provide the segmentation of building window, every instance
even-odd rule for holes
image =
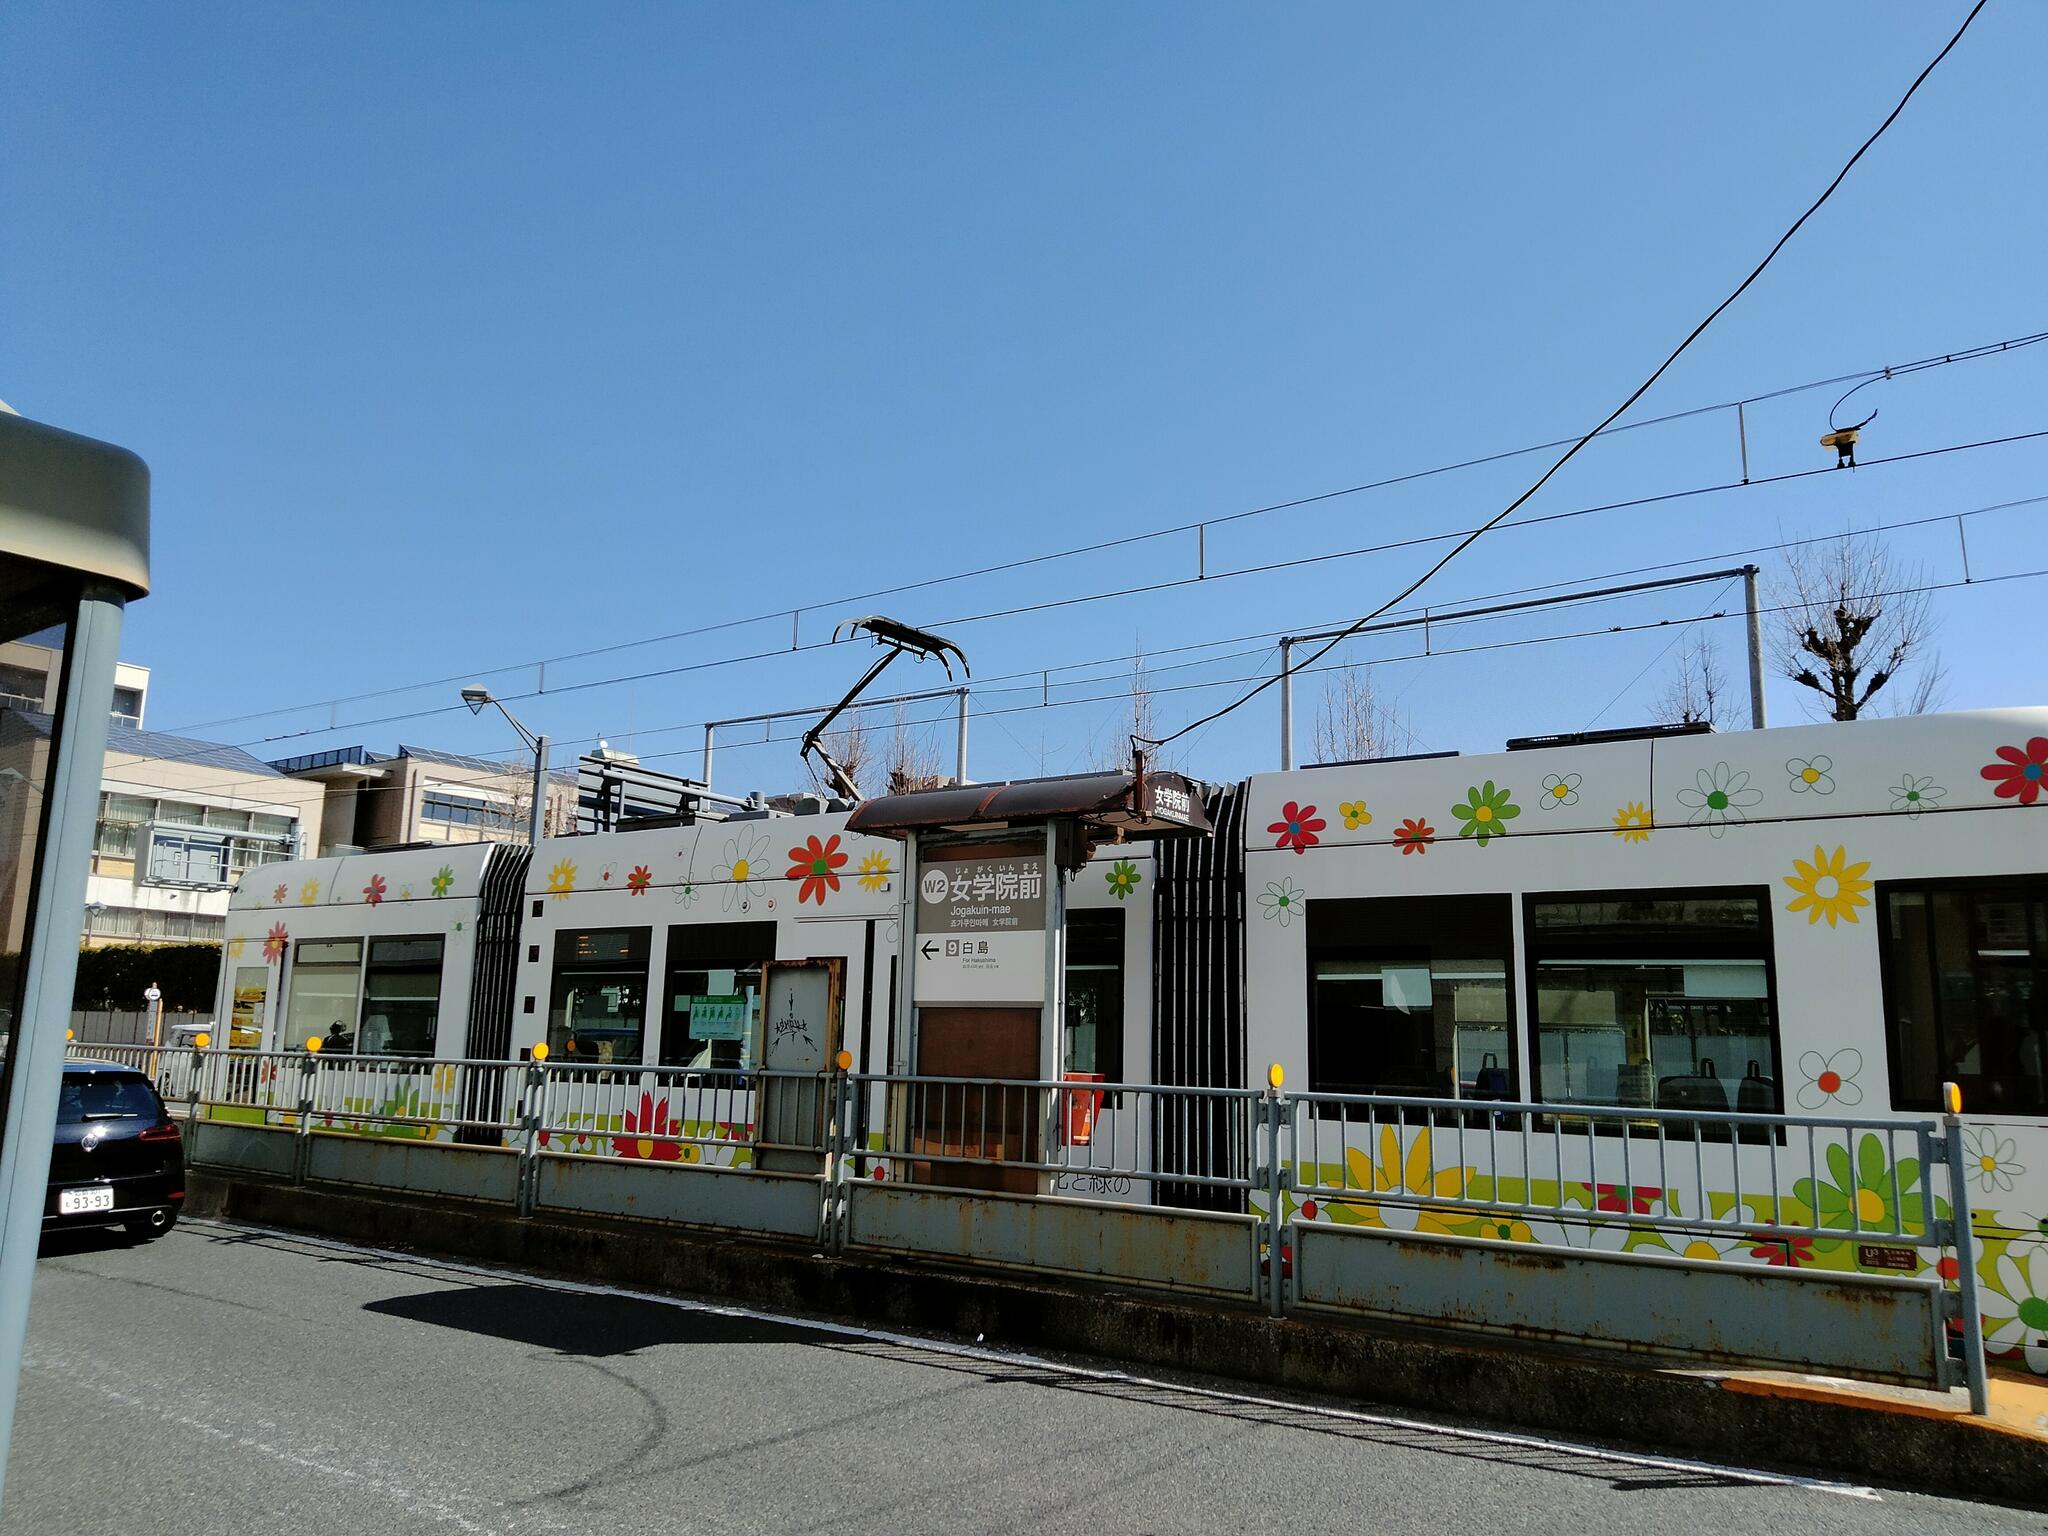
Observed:
[[[1121,910],[1070,910],[1066,916],[1066,1033],[1063,1062],[1065,1072],[1091,1074],[1113,1083],[1124,1081],[1123,1021],[1125,912]]]
[[[116,721],[139,729],[142,722],[143,696],[140,690],[132,687],[115,687],[112,696],[112,718]]]
[[[1508,976],[1511,926],[1509,897],[1481,896],[1324,901],[1310,904],[1308,938],[1310,971],[1309,1086],[1313,1092],[1504,1100],[1514,1096],[1516,1077]]]
[[[320,1037],[322,1051],[353,1051],[356,1042],[352,1026],[359,1015],[362,945],[361,939],[298,940],[293,949],[293,963],[288,982],[285,1038],[286,1046],[302,1048],[309,1038]]]
[[[421,804],[421,818],[453,827],[472,828],[508,832],[513,830],[517,816],[516,808],[509,802],[483,795],[464,793],[443,787],[431,787],[424,792]]]
[[[442,970],[442,938],[435,936],[370,940],[365,976],[361,1027],[356,1041],[361,1054],[431,1056],[435,1052]]]
[[[1771,941],[1766,892],[1750,889],[1537,895],[1526,898],[1528,955],[1536,1021],[1537,1096],[1545,1101],[1662,1109],[1772,1113],[1780,1111],[1779,1056],[1769,963]]]
[[[776,925],[772,922],[679,925],[668,930],[665,1008],[661,1025],[659,1062],[664,1066],[742,1070],[752,1064],[751,1049],[761,1016],[764,963],[774,958]]]
[[[2048,876],[1918,884],[1879,883],[1885,1010],[1894,1103],[1898,1109],[1937,1110],[1942,1082],[1958,1082],[1966,1110],[1974,1114],[2034,1116],[2048,1111],[2048,921]]]
[[[590,1065],[641,1062],[645,1021],[650,928],[566,931],[556,935],[548,1036],[551,1057],[560,1063]]]

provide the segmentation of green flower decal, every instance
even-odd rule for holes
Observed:
[[[1833,1229],[1919,1232],[1924,1229],[1924,1201],[1920,1190],[1921,1169],[1917,1158],[1901,1158],[1894,1167],[1879,1136],[1865,1133],[1857,1147],[1853,1171],[1849,1150],[1844,1144],[1829,1145],[1825,1158],[1829,1178],[1818,1182],[1811,1178],[1800,1179],[1793,1187],[1794,1197],[1815,1212],[1816,1225]],[[1946,1202],[1936,1201],[1937,1215],[1945,1214]]]
[[[1127,899],[1141,882],[1142,877],[1132,862],[1126,859],[1118,859],[1105,874],[1109,892],[1120,901]]]
[[[447,896],[455,877],[452,866],[444,864],[432,877],[431,888],[434,896],[438,898]]]
[[[1487,780],[1483,787],[1469,787],[1467,801],[1453,807],[1453,814],[1461,820],[1460,837],[1475,837],[1481,847],[1491,838],[1506,834],[1506,823],[1520,815],[1520,808],[1512,803],[1510,791],[1505,786],[1497,789],[1493,781]]]

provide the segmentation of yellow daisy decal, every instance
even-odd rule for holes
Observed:
[[[246,939],[242,937],[237,937],[228,941],[227,947],[230,958],[241,958],[246,945]]]
[[[1640,802],[1629,802],[1618,810],[1612,820],[1614,834],[1628,842],[1639,843],[1646,842],[1654,825],[1652,812]]]
[[[1372,817],[1364,800],[1340,803],[1338,809],[1347,829],[1356,830],[1371,823]]]
[[[1856,909],[1869,905],[1866,895],[1874,883],[1864,878],[1871,864],[1867,861],[1849,865],[1845,848],[1838,846],[1831,857],[1821,847],[1815,847],[1813,863],[1794,858],[1796,874],[1783,879],[1797,895],[1787,906],[1788,913],[1807,912],[1810,926],[1825,918],[1831,928],[1844,920],[1853,924],[1859,921]]]
[[[312,905],[317,902],[319,894],[319,883],[317,879],[305,881],[299,890],[299,901],[301,905]]]
[[[880,892],[888,886],[891,869],[891,861],[887,855],[877,850],[866,854],[857,867],[858,883],[869,892]]]
[[[554,864],[548,874],[547,891],[550,896],[564,898],[574,890],[578,866],[566,859]]]

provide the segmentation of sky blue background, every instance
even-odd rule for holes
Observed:
[[[1432,555],[1412,549],[1015,619],[963,622],[994,609],[1194,573],[1191,534],[874,602],[832,601],[873,588],[1276,502],[1583,430],[1614,404],[1767,249],[1961,19],[1962,3],[1818,6],[614,5],[104,6],[14,2],[0,11],[0,395],[25,414],[134,447],[153,466],[156,594],[132,610],[125,652],[156,672],[150,722],[280,755],[353,742],[510,750],[511,732],[456,705],[455,686],[230,720],[421,680],[476,675],[510,697],[536,688],[535,659],[800,605],[805,642],[868,610],[951,629],[981,678],[1351,618],[1399,589]],[[2048,6],[1998,0],[1829,206],[1637,410],[1648,416],[2046,328]],[[1428,589],[1436,605],[1825,532],[2048,494],[2048,440],[1541,525],[1485,541]],[[788,614],[758,625],[553,664],[520,715],[570,745],[602,733],[665,766],[695,765],[703,719],[829,701],[867,653],[826,649],[596,688],[571,685],[788,646]],[[1648,718],[1668,630],[1391,663],[1376,671],[1422,748],[1491,749],[1508,735]],[[1212,529],[1210,571],[1470,525],[1501,507],[1545,462],[1524,458]],[[2048,427],[2048,345],[1867,390],[1866,458]],[[2044,581],[1940,595],[1950,706],[2042,703]],[[1739,478],[1734,419],[1725,413],[1596,444],[1531,504],[1535,514]],[[974,728],[975,776],[1079,769],[1117,751],[1118,705],[987,715]],[[1436,638],[1466,644],[1698,614],[1736,599],[1711,587],[1568,614],[1519,617]],[[1814,468],[1833,389],[1750,411],[1752,474]],[[1186,743],[1185,766],[1214,779],[1276,765],[1271,695]],[[2040,507],[1972,520],[1975,574],[2048,568]],[[782,790],[800,780],[791,744],[748,746],[721,744],[721,788]],[[1157,690],[1270,669],[1269,653],[1153,668]],[[1894,541],[1938,581],[1961,575],[1953,526]],[[1218,689],[1156,693],[1155,720],[1168,729],[1231,696]],[[1068,695],[1122,691],[1128,662],[1073,670]],[[884,686],[937,686],[936,669],[899,664]],[[1796,689],[1772,684],[1775,717],[1804,718]],[[1728,670],[1740,677],[1739,629],[1716,624]],[[1351,660],[1409,650],[1392,638],[1347,648]],[[1303,753],[1319,685],[1302,684]]]

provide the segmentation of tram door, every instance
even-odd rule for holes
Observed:
[[[998,1161],[1038,1162],[1041,1158],[1040,1091],[1027,1087],[987,1087],[926,1083],[912,1086],[908,1109],[913,1152]],[[922,1077],[960,1077],[1035,1080],[1041,1075],[1040,1038],[1041,1010],[1035,1007],[925,1007],[919,1010],[916,1073]],[[1031,1194],[1039,1192],[1040,1175],[1032,1169],[937,1161],[930,1156],[912,1161],[914,1182]]]
[[[840,1048],[843,1010],[843,959],[825,958],[768,962],[765,967],[761,1038],[756,1059],[763,1074],[808,1074],[800,1078],[762,1075],[757,1096],[755,1166],[765,1171],[816,1175],[823,1171],[828,1107],[822,1075]]]

